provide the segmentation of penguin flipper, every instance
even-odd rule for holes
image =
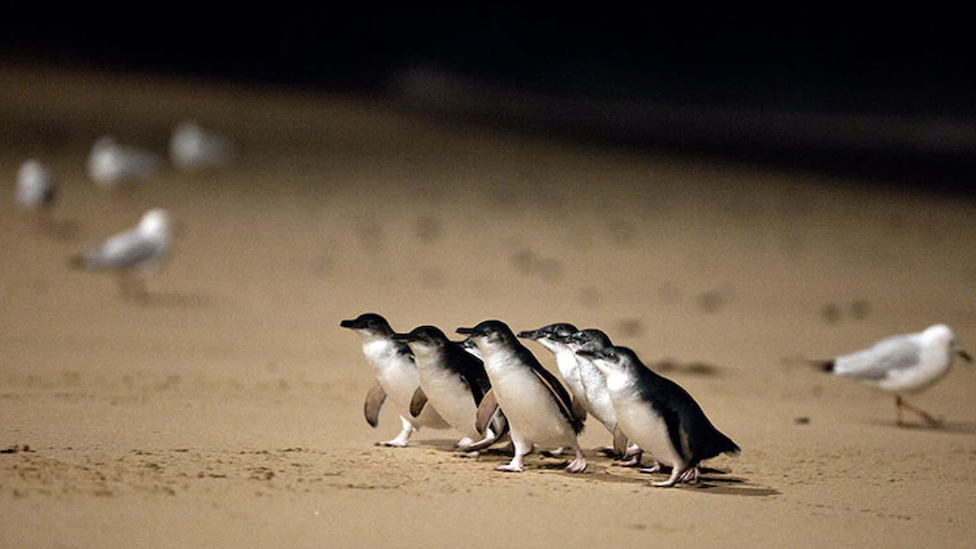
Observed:
[[[418,417],[421,413],[428,400],[428,398],[421,387],[418,387],[414,393],[410,403],[409,411],[412,417]]]
[[[628,437],[623,432],[618,425],[614,427],[613,436],[613,450],[615,455],[622,457],[626,455],[628,444]]]
[[[572,426],[576,434],[582,433],[584,426],[584,422],[586,415],[584,409],[582,417],[575,412],[577,405],[575,401],[555,377],[549,372],[539,365],[538,368],[533,368],[533,372],[536,376],[546,387],[563,415],[569,422]]]
[[[572,410],[574,415],[581,421],[585,421],[587,417],[588,412],[579,399],[573,398],[572,401]]]
[[[489,390],[482,399],[477,410],[475,427],[478,432],[483,434],[499,407],[496,397],[493,390]]]
[[[478,451],[483,450],[503,440],[509,434],[509,426],[506,418],[500,408],[496,408],[496,413],[492,416],[490,424],[486,428],[483,440],[474,442],[465,448],[465,451]]]
[[[379,420],[379,414],[382,406],[387,396],[386,392],[377,380],[372,387],[367,391],[364,407],[364,413],[367,421],[373,428],[377,427]]]

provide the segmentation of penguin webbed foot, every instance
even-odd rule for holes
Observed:
[[[507,435],[496,435],[493,429],[489,428],[485,437],[477,441],[472,441],[465,445],[461,445],[463,439],[456,444],[457,449],[464,452],[472,452],[485,450],[498,443],[503,442]],[[514,453],[513,447],[510,442],[507,453]]]
[[[613,463],[612,466],[627,467],[640,467],[643,454],[643,452],[638,446],[633,446],[628,448],[624,456],[619,460]],[[655,465],[659,470],[660,465],[655,461]],[[628,457],[630,459],[623,459]]]
[[[654,464],[650,467],[643,467],[639,469],[639,472],[643,474],[654,474],[662,471],[662,467],[660,463],[656,460],[654,460]]]
[[[559,447],[551,450],[544,450],[539,453],[543,456],[551,458],[558,457],[562,455],[565,449],[563,447]]]
[[[684,483],[695,484],[699,482],[700,478],[700,472],[699,467],[695,466],[684,470],[676,467],[672,469],[670,476],[666,481],[652,483],[653,486],[658,487],[672,487],[679,483]]]
[[[402,448],[407,447],[408,443],[409,442],[397,439],[393,439],[388,441],[380,441],[375,443],[376,446],[391,447],[398,448]]]
[[[382,446],[399,448],[403,448],[407,446],[411,436],[416,429],[411,424],[401,417],[403,424],[403,428],[396,438],[388,441],[378,442],[375,445]]]
[[[701,476],[699,467],[696,466],[688,470],[681,474],[678,480],[681,482],[692,484],[697,484],[700,480]]]
[[[577,450],[575,459],[568,464],[565,469],[571,473],[580,473],[584,472],[587,466],[586,460],[581,451]]]

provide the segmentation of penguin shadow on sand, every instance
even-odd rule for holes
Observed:
[[[714,495],[738,496],[747,497],[767,497],[780,495],[781,491],[768,487],[755,485],[743,478],[732,475],[727,471],[709,467],[699,466],[701,475],[697,481],[692,483],[678,483],[673,488],[684,490],[693,490]],[[663,465],[660,472],[654,473],[646,473],[634,468],[622,468],[594,463],[593,474],[586,477],[599,482],[622,483],[640,485],[644,485],[650,490],[659,490],[664,488],[655,487],[650,483],[667,477],[671,472],[669,467]]]
[[[769,487],[754,485],[747,480],[730,474],[725,470],[701,466],[699,481],[692,483],[678,483],[674,488],[685,490],[694,490],[714,495],[753,497],[767,497],[781,495],[780,491]],[[582,475],[566,475],[567,479],[589,482],[628,484],[645,487],[649,490],[665,490],[651,485],[653,481],[667,478],[671,469],[665,466],[660,472],[651,474],[641,472],[636,468],[614,466],[612,461],[597,459],[602,455],[597,449],[594,456],[588,456],[588,469]],[[555,453],[545,450],[534,450],[526,462],[526,474],[534,471],[551,472],[563,474],[566,466],[572,459],[572,454],[567,452]],[[477,457],[468,458],[473,462],[482,463],[493,469],[495,465],[503,465],[511,459],[512,451],[503,445],[482,450]],[[416,445],[459,456],[459,451],[453,448],[453,441],[445,439],[417,441]],[[486,473],[502,474],[488,469]]]
[[[410,442],[414,445],[448,454],[458,458],[490,465],[504,465],[512,459],[513,449],[509,442],[501,442],[496,445],[481,450],[475,455],[468,454],[454,446],[455,441],[447,439],[427,439]],[[547,450],[534,450],[529,455],[531,460],[527,465],[526,470],[563,470],[572,459],[572,454],[567,450],[554,452]],[[502,474],[490,468],[489,473]]]

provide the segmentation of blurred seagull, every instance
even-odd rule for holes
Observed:
[[[120,286],[123,296],[143,299],[147,297],[144,278],[158,270],[169,256],[173,239],[174,223],[168,212],[162,209],[152,209],[145,213],[137,226],[112,236],[96,247],[70,258],[70,267],[91,271],[112,271],[119,274]]]
[[[87,167],[89,177],[100,187],[108,189],[116,187],[125,182],[135,179],[147,179],[159,171],[160,159],[156,154],[133,146],[119,144],[113,136],[103,136],[94,143],[89,156]]]
[[[935,324],[921,332],[894,336],[881,340],[869,348],[824,361],[812,361],[824,371],[842,377],[858,380],[895,394],[898,426],[903,426],[902,407],[919,415],[932,427],[940,427],[941,423],[926,412],[906,402],[903,395],[919,393],[941,379],[948,371],[955,353],[972,364],[973,358],[957,344],[953,331],[947,325]]]
[[[222,167],[228,165],[233,157],[233,148],[226,138],[213,132],[205,130],[194,120],[186,120],[176,126],[170,139],[169,150],[171,160],[176,167],[186,170],[191,170]]]
[[[22,164],[17,174],[16,185],[16,204],[19,209],[26,211],[48,211],[53,205],[56,198],[56,187],[53,177],[47,167],[36,159],[29,159]]]

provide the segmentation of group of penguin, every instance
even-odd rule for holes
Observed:
[[[375,428],[382,405],[388,400],[400,415],[402,429],[396,437],[379,445],[405,447],[412,433],[421,427],[457,429],[462,435],[455,447],[471,457],[493,445],[508,442],[514,454],[510,462],[496,469],[505,472],[523,472],[523,458],[535,449],[574,453],[565,470],[581,474],[588,466],[577,439],[588,416],[594,416],[613,436],[613,446],[601,450],[615,457],[619,465],[640,466],[643,458],[654,463],[641,471],[655,473],[670,467],[670,477],[652,485],[666,487],[682,482],[698,482],[700,462],[722,454],[737,455],[741,448],[712,424],[694,398],[679,385],[647,368],[632,349],[614,345],[605,333],[596,329],[579,330],[571,324],[559,323],[516,333],[501,320],[486,320],[473,327],[455,329],[465,339],[455,342],[437,327],[426,325],[398,334],[382,315],[366,312],[353,319],[341,320],[340,326],[359,333],[366,362],[375,370],[376,382],[367,393],[364,410],[367,422]],[[535,341],[552,351],[565,386],[519,340]]]

